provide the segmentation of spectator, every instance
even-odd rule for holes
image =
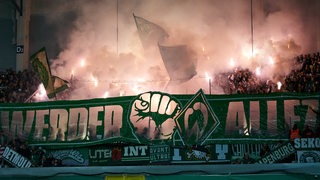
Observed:
[[[293,139],[298,138],[302,137],[301,136],[301,133],[299,129],[297,124],[294,124],[293,128],[290,130],[289,135],[290,140],[293,141]]]
[[[266,155],[271,151],[268,145],[269,144],[263,144],[262,149],[260,151],[260,157],[262,157]]]
[[[253,164],[255,162],[254,159],[252,159],[249,155],[249,153],[244,153],[241,163],[242,161],[242,164]]]

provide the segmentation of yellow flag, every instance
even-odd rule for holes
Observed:
[[[68,88],[68,82],[58,77],[54,76],[51,75],[51,72],[45,48],[43,48],[31,56],[30,60],[34,69],[38,74],[42,83],[43,83],[44,87],[45,87],[48,98],[51,98],[56,97],[56,93],[60,92]]]

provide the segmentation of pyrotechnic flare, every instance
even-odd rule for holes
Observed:
[[[81,59],[80,62],[80,67],[85,67],[86,63],[85,59]]]
[[[255,74],[258,76],[262,75],[261,74],[261,67],[257,67],[255,70]]]
[[[99,86],[98,85],[98,79],[91,74],[91,79],[93,82],[95,87]]]
[[[277,87],[279,91],[281,88],[282,84],[279,80],[277,83]]]
[[[274,64],[274,61],[272,57],[270,55],[269,58],[269,64],[272,65]]]
[[[108,98],[109,97],[109,93],[110,92],[106,91],[103,96],[103,98]]]
[[[235,67],[235,62],[233,58],[231,58],[230,61],[230,63],[229,63],[232,68]]]

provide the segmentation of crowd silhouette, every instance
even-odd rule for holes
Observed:
[[[0,168],[9,167],[14,167],[13,165],[7,162],[1,157],[6,147],[8,147],[21,155],[26,158],[32,163],[32,167],[55,167],[62,166],[61,160],[54,158],[51,156],[46,155],[46,150],[41,148],[41,147],[29,145],[27,141],[16,138],[11,140],[7,138],[7,136],[2,132],[4,131],[0,131]]]
[[[30,70],[25,70],[17,72],[11,69],[6,69],[8,70],[2,71],[0,73],[0,103],[22,103],[26,101],[28,97],[29,97],[37,90],[40,83],[40,81],[38,77],[34,71]]]
[[[312,54],[307,54],[298,56],[292,59],[298,68],[292,69],[290,73],[280,79],[279,82],[274,82],[271,80],[263,80],[247,68],[236,68],[231,72],[225,72],[217,74],[215,78],[216,85],[221,87],[224,91],[225,94],[259,94],[277,92],[288,92],[309,93],[320,92],[320,51]],[[31,95],[37,90],[41,82],[40,81],[37,74],[32,70],[25,70],[17,72],[11,69],[8,69],[4,71],[0,71],[0,103],[25,103]],[[61,96],[63,100],[70,93],[70,89],[67,94],[62,96]],[[281,83],[281,88],[277,83]],[[70,88],[74,90],[74,87]]]
[[[307,93],[311,93],[320,92],[320,52],[315,53],[303,55],[298,56],[293,59],[295,68],[292,69],[290,73],[281,78],[280,78],[278,82],[274,82],[271,80],[263,80],[254,73],[247,68],[243,68],[237,67],[231,72],[223,72],[217,75],[215,78],[217,85],[221,87],[225,94],[259,94],[277,92],[288,92]]]

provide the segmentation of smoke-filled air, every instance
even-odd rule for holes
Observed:
[[[46,24],[57,26],[44,40],[34,38],[34,41],[40,41],[34,47],[30,41],[30,49],[36,50],[50,45],[53,41],[57,43],[54,53],[48,54],[52,74],[70,82],[69,93],[67,99],[84,99],[135,95],[148,91],[160,91],[172,94],[195,94],[200,88],[206,93],[219,94],[224,93],[216,81],[216,76],[220,73],[232,71],[236,68],[247,68],[262,79],[269,79],[275,82],[287,74],[294,68],[294,58],[300,54],[316,52],[319,48],[320,36],[319,14],[320,2],[316,0],[222,0],[86,0],[50,1],[34,0],[31,5],[31,15],[42,15]],[[141,32],[149,28],[164,32],[149,33],[150,37],[142,37]],[[41,27],[31,27],[30,30],[41,31]],[[149,38],[148,45],[144,44],[144,38]],[[149,24],[142,24],[145,19]]]

